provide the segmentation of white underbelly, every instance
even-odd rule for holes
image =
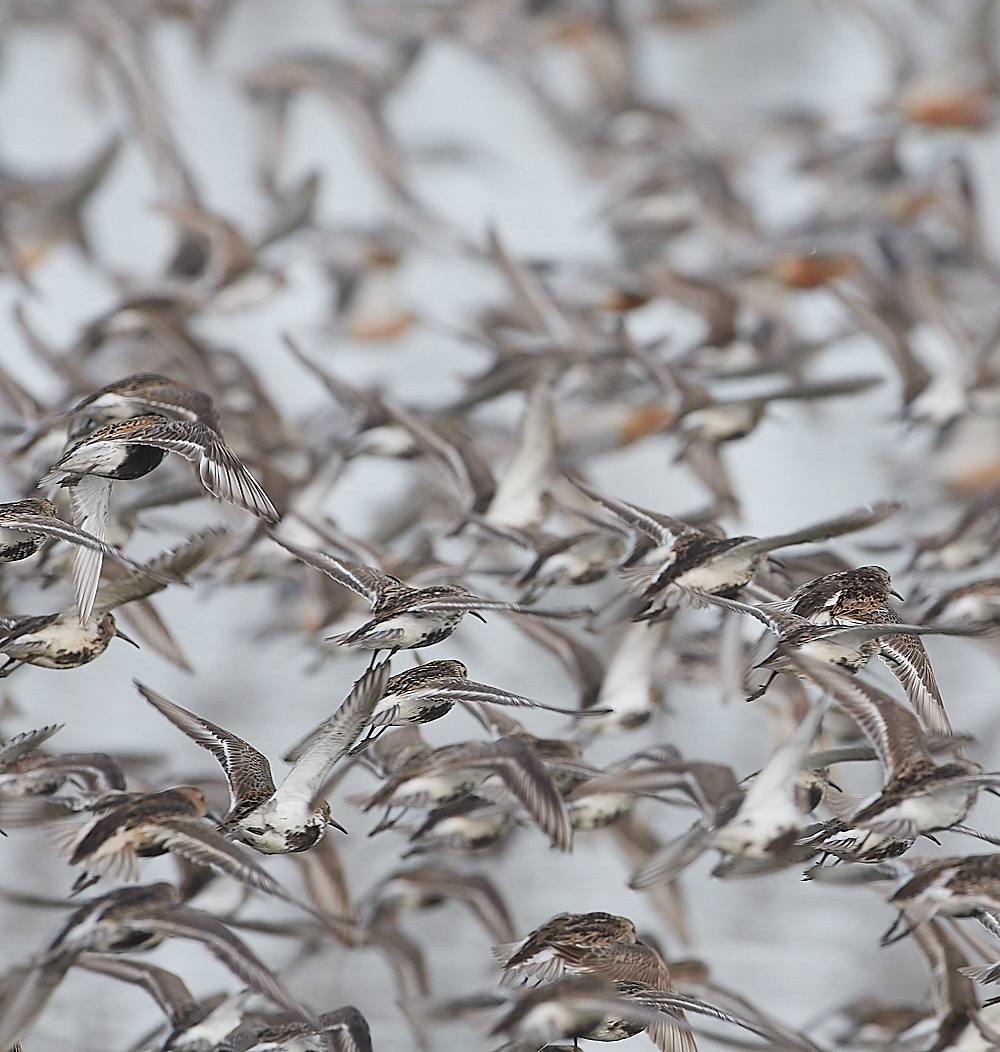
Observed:
[[[395,644],[404,649],[418,645],[430,634],[438,630],[443,630],[455,627],[464,615],[462,611],[429,611],[427,612],[407,612],[382,622],[374,629],[375,632],[386,631],[400,633]]]
[[[634,804],[634,796],[622,793],[602,793],[567,802],[567,809],[572,827],[575,831],[586,831],[602,828],[631,811]]]
[[[483,783],[489,776],[488,772],[468,770],[460,770],[440,774],[415,777],[402,783],[389,801],[389,806],[432,807],[448,801],[475,789]]]
[[[759,555],[736,551],[732,554],[726,553],[686,572],[675,580],[677,585],[711,593],[732,586],[745,584],[751,577]]]
[[[852,668],[866,664],[868,659],[863,644],[848,644],[841,638],[830,636],[823,636],[809,641],[801,646],[800,651],[805,654],[828,663],[840,665],[848,665]]]

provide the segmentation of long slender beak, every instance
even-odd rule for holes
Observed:
[[[894,590],[890,588],[889,594],[895,597],[901,601],[905,602],[905,598],[901,594]]]
[[[141,649],[140,645],[119,629],[116,626],[115,635],[133,646],[137,649]]]
[[[346,835],[348,835],[348,830],[331,817],[328,821],[328,825],[332,826],[342,832]]]

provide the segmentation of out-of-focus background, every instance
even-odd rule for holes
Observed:
[[[615,318],[665,360],[693,362],[726,398],[769,388],[767,372],[719,380],[712,367],[812,340],[800,373],[811,379],[877,373],[884,383],[852,398],[772,404],[749,435],[722,447],[738,506],[720,518],[729,533],[774,533],[875,500],[903,496],[910,508],[876,533],[830,545],[848,559],[904,570],[914,538],[951,525],[967,502],[996,483],[996,418],[971,398],[970,366],[999,317],[996,278],[998,174],[996,27],[993,2],[803,0],[356,0],[5,1],[0,8],[0,216],[7,270],[0,278],[0,365],[46,407],[72,402],[66,377],[31,346],[15,312],[56,356],[125,296],[156,288],[177,247],[177,175],[163,157],[182,157],[201,206],[256,244],[279,214],[294,214],[296,228],[259,252],[257,270],[202,304],[189,323],[198,338],[236,353],[292,428],[319,436],[332,400],[281,341],[288,332],[314,361],[357,387],[376,387],[411,408],[444,406],[493,360],[477,334],[484,311],[510,299],[501,272],[484,257],[490,229],[565,302]],[[795,1027],[863,994],[920,1001],[930,976],[914,945],[877,946],[894,913],[872,892],[803,882],[797,869],[749,881],[710,880],[706,858],[681,879],[690,941],[685,947],[644,895],[627,889],[628,864],[605,835],[579,834],[572,855],[554,853],[536,828],[520,829],[506,850],[477,863],[504,893],[520,933],[562,910],[620,912],[659,937],[671,955],[701,957],[718,980]],[[4,732],[60,721],[59,749],[161,754],[164,778],[216,775],[215,763],[138,700],[133,676],[277,756],[343,699],[366,657],[318,658],[302,632],[274,631],[271,586],[252,582],[169,590],[155,604],[195,674],[119,643],[97,662],[68,673],[25,668],[2,685],[14,708]],[[586,756],[601,764],[656,740],[749,774],[770,756],[772,727],[766,709],[722,700],[718,682],[685,683],[663,662],[664,709],[638,732],[597,742]],[[706,505],[713,495],[677,454],[676,433],[635,430],[595,409],[562,421],[566,448],[594,449],[585,470],[598,489],[673,515]],[[332,947],[297,964],[295,942],[251,933],[246,940],[305,1000],[323,1010],[352,1002],[369,1018],[378,1050],[413,1047],[385,963],[376,953]],[[25,1043],[25,1052],[94,1052],[132,1047],[160,1018],[144,993],[74,969]],[[478,680],[565,706],[576,694],[559,664],[497,616],[484,625],[468,618],[448,646]],[[971,642],[932,638],[927,645],[955,726],[978,737],[970,753],[989,767],[999,762],[996,658]],[[406,931],[424,949],[433,994],[443,997],[494,989],[497,975],[484,933],[454,904],[406,917]],[[885,283],[907,281],[917,305],[896,322],[928,376],[913,398],[877,331],[858,324],[838,293],[854,263],[884,248]],[[322,509],[352,536],[383,537],[413,474],[407,461],[352,459]],[[372,783],[358,772],[336,791],[333,813],[351,832],[335,836],[351,886],[359,895],[396,863],[402,840],[365,835],[373,822],[343,802]],[[0,885],[56,899],[66,895],[73,877],[39,829],[13,830],[0,844]],[[238,512],[202,502],[147,512],[129,550],[149,555],[196,526],[222,520],[250,529]],[[0,970],[32,953],[64,913],[0,903]],[[148,954],[201,995],[236,983],[204,949],[177,941]],[[713,312],[685,287],[645,279],[659,266],[732,292],[737,322],[704,359],[690,357],[712,339]],[[79,204],[51,209],[31,189],[75,179],[113,142],[118,149]],[[524,402],[516,391],[475,410],[481,426],[509,436]],[[493,1048],[484,1033],[459,1023],[433,1028],[433,1048]],[[437,744],[476,729],[458,712],[425,732]],[[52,594],[20,586],[18,612],[54,610]],[[687,812],[649,810],[663,838],[686,829]],[[524,720],[537,734],[563,734],[566,720],[532,712]],[[610,596],[608,584],[555,596],[568,604]],[[971,820],[995,832],[995,801],[986,797]],[[298,871],[281,857],[267,866],[298,892]],[[172,878],[170,860],[144,862],[143,879]],[[150,84],[152,116],[122,87]],[[904,595],[939,584],[899,573]],[[15,500],[25,478],[10,473],[2,497]],[[14,433],[22,409],[0,391]],[[686,613],[687,627],[714,623],[711,613]],[[258,901],[249,914],[285,914]],[[969,446],[946,443],[971,428]],[[607,656],[612,637],[590,640]]]

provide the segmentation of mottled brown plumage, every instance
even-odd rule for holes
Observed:
[[[511,985],[535,979],[541,982],[557,978],[566,973],[563,951],[587,950],[613,944],[635,944],[637,937],[635,926],[628,918],[599,911],[579,914],[563,913],[555,915],[518,943],[493,947],[493,953],[504,969],[504,985]]]
[[[230,809],[222,824],[230,835],[266,854],[298,853],[312,847],[325,833],[328,824],[347,832],[332,820],[329,805],[323,797],[322,788],[335,764],[349,751],[367,723],[389,677],[388,661],[367,670],[337,711],[316,729],[279,788],[275,786],[266,757],[238,736],[176,704],[136,681],[135,686],[150,704],[201,747],[211,752],[223,767],[230,789]]]
[[[888,604],[889,595],[899,595],[892,591],[889,573],[880,566],[866,566],[820,577],[800,587],[780,606],[787,612],[816,624],[842,624],[901,623],[901,619]],[[920,638],[903,634],[888,634],[880,638],[876,652],[899,680],[928,730],[936,734],[950,734],[952,730],[927,652]]]
[[[54,830],[53,835],[70,864],[86,867],[74,885],[75,892],[89,886],[109,872],[133,879],[138,875],[138,858],[153,857],[173,851],[198,864],[209,866],[250,886],[282,898],[289,898],[282,888],[240,848],[227,840],[208,823],[201,821],[208,811],[203,792],[195,786],[180,786],[152,793],[112,792],[89,804],[87,809],[93,817],[79,825],[75,822]]]

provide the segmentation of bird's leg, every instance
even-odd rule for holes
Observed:
[[[917,925],[908,926],[899,934],[893,934],[903,921],[904,913],[900,910],[896,919],[880,940],[880,945],[883,947],[890,945],[901,940],[909,935]]]
[[[382,820],[378,825],[371,830],[368,836],[372,837],[381,832],[393,828],[405,812],[405,808],[400,811],[394,818],[390,818],[392,807],[388,806]]]
[[[776,672],[772,672],[764,685],[757,690],[746,699],[747,702],[751,702],[756,700],[764,695],[775,678],[779,674]]]
[[[5,678],[18,668],[27,663],[23,660],[20,660],[8,658],[5,664],[0,669],[0,679]]]
[[[373,725],[369,725],[366,736],[349,750],[348,755],[354,755],[364,750],[371,741],[375,739],[388,728],[387,727],[377,728]]]
[[[76,880],[73,885],[69,897],[73,897],[80,892],[92,886],[98,882],[100,878],[100,874],[91,874],[84,870]]]

